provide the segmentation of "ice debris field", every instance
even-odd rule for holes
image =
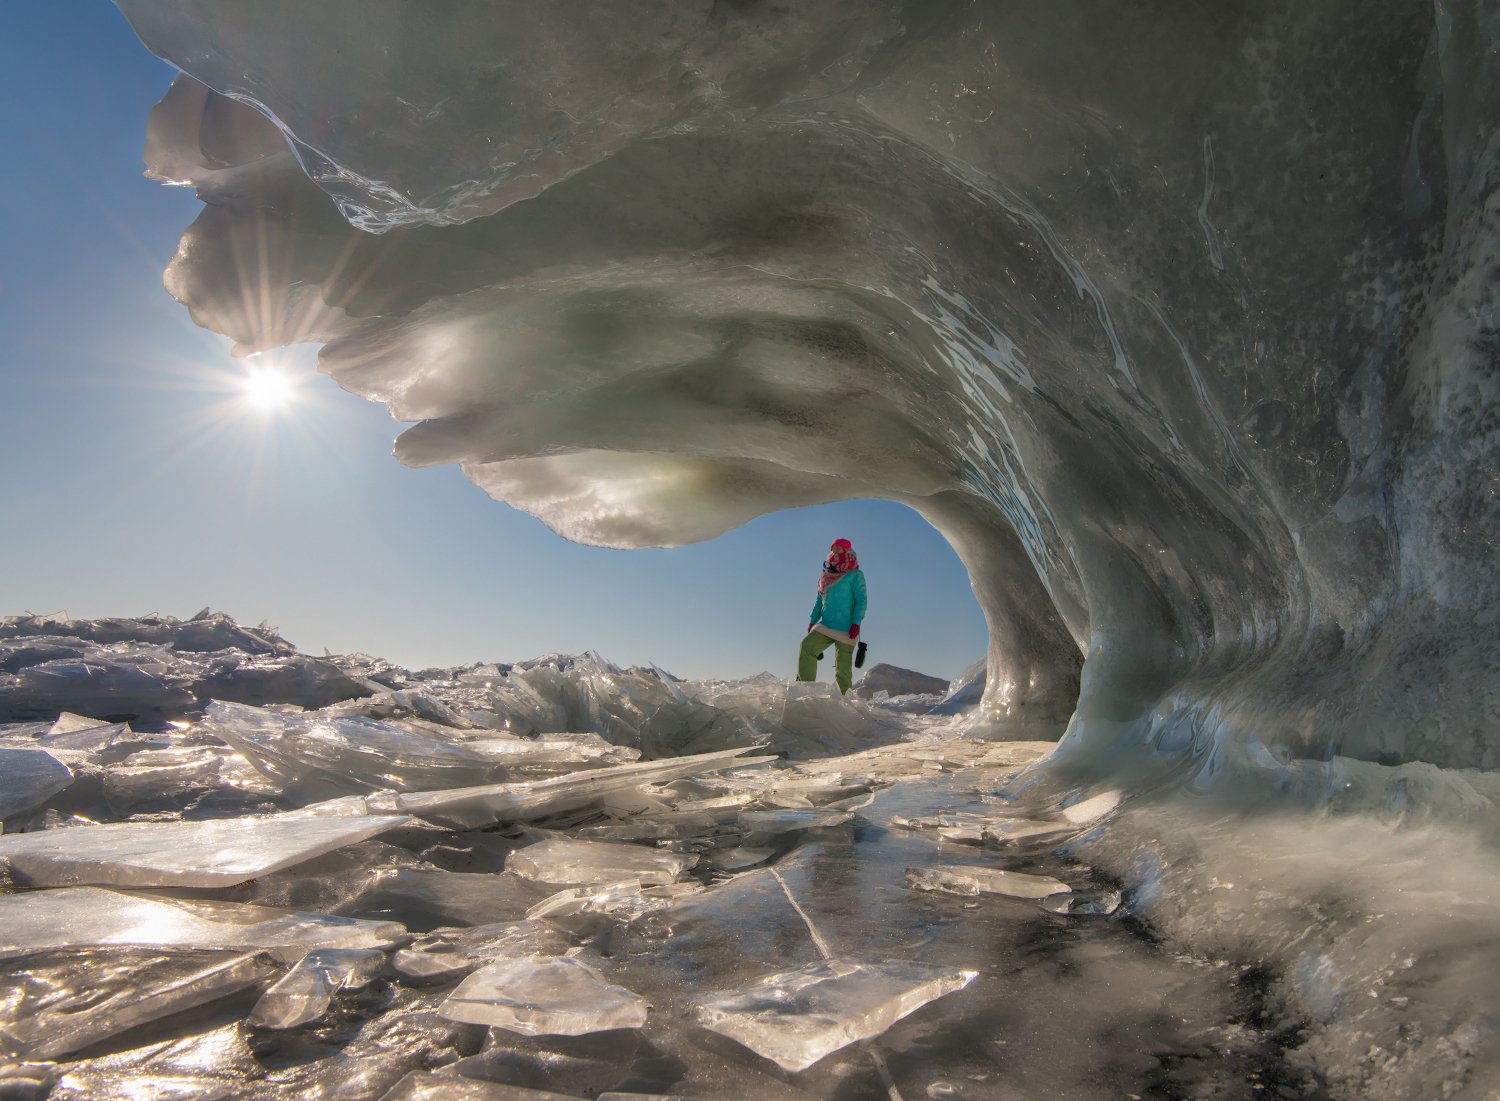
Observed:
[[[0,627],[0,1086],[6,1098],[467,1098],[1194,1097],[1323,1096],[1339,1052],[1395,1028],[1414,1046],[1435,1028],[1440,1074],[1481,1048],[1487,972],[1449,969],[1449,958],[1496,959],[1497,876],[1483,840],[1500,788],[1492,776],[1342,763],[1281,767],[1278,813],[1231,822],[1195,800],[1059,782],[1050,742],[978,739],[981,666],[940,693],[904,693],[933,679],[880,665],[850,694],[773,677],[689,683],[657,668],[618,668],[595,654],[412,672],[366,655],[308,657],[268,628],[246,628],[206,610],[190,620],[9,616]],[[1473,820],[1464,829],[1392,815],[1391,785],[1421,806],[1462,797]],[[1349,856],[1376,838],[1386,848],[1384,870],[1361,869]],[[1454,868],[1427,863],[1436,844],[1465,855]],[[1332,791],[1344,814],[1312,816]]]
[[[995,794],[1047,744],[966,739],[972,683],[947,693],[890,695],[915,677],[887,666],[870,670],[855,696],[766,675],[738,682],[684,682],[657,668],[620,669],[595,655],[411,672],[364,655],[309,658],[267,628],[248,629],[207,611],[188,621],[8,617],[0,628],[0,870],[0,1038],[4,1097],[729,1098],[1119,1095],[1154,1088],[1234,1088],[1286,1072],[1235,966],[1173,958],[1130,927],[1119,880],[1068,851],[1119,807],[1113,791],[1043,807]],[[1122,1065],[1115,1034],[1123,1029],[1141,1054]]]
[[[581,656],[412,673],[367,657],[310,658],[273,635],[222,620],[6,621],[0,679],[4,748],[5,1092],[26,1097],[626,1098],[1327,1098],[1331,1101],[1493,1101],[1500,1078],[1500,417],[1500,1],[1272,0],[1254,4],[968,0],[569,0],[116,0],[144,46],[179,70],[146,124],[146,173],[203,201],[164,276],[195,322],[248,355],[316,343],[319,371],[405,422],[394,455],[411,466],[446,465],[570,539],[620,548],[680,546],[780,509],[867,498],[907,504],[943,535],[966,567],[990,635],[982,671],[942,690],[901,673],[849,700],[772,676],[703,684]]]

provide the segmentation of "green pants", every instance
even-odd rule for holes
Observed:
[[[817,660],[830,644],[836,647],[835,668],[835,680],[841,692],[846,694],[852,685],[854,645],[840,642],[817,631],[810,631],[800,645],[797,680],[802,681],[815,681],[817,677]]]

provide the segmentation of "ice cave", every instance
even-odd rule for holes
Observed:
[[[221,615],[108,621],[14,614],[0,628],[0,1094],[8,1098],[718,1099],[1495,1098],[1500,1090],[1500,555],[1500,4],[1493,0],[1274,0],[1191,5],[1100,0],[567,0],[116,0],[146,47],[181,71],[144,126],[147,174],[203,200],[164,278],[196,322],[248,353],[319,344],[318,370],[407,423],[394,452],[407,465],[456,464],[488,494],[578,541],[631,549],[706,540],[775,509],[870,497],[905,503],[941,531],[966,565],[990,633],[986,660],[952,685],[882,669],[851,697],[774,677],[695,682],[587,653],[413,672],[364,654],[318,657]]]

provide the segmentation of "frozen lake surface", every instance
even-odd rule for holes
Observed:
[[[1282,1054],[1295,1037],[1269,1005],[1264,970],[1163,945],[1116,878],[1077,855],[1117,810],[1118,792],[1041,802],[998,794],[1051,743],[974,741],[936,695],[861,701],[767,677],[731,684],[692,684],[586,657],[413,674],[362,657],[329,659],[327,677],[362,693],[319,709],[200,700],[178,720],[154,714],[159,685],[95,718],[73,714],[0,726],[5,750],[54,762],[4,774],[0,791],[15,806],[0,842],[7,886],[0,898],[0,1037],[12,1061],[2,1079],[13,1097],[331,1098],[668,1096],[707,1099],[1256,1097],[1280,1087],[1316,1096],[1315,1078]],[[185,688],[197,661],[126,639],[108,643],[113,661]],[[0,684],[0,707],[31,707],[16,676]],[[639,747],[676,741],[700,753],[643,758]],[[92,691],[109,695],[110,659],[98,652]],[[475,785],[423,792],[453,768]],[[87,627],[59,622],[60,637],[76,639]]]

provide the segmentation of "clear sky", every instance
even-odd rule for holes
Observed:
[[[621,664],[652,662],[684,676],[790,675],[814,595],[818,563],[835,536],[852,539],[868,578],[870,662],[883,661],[950,678],[983,655],[986,630],[963,567],[941,536],[909,509],[889,502],[855,502],[775,513],[706,544],[671,550],[615,552],[570,544],[525,514],[494,503],[452,468],[405,469],[389,455],[399,425],[384,411],[315,374],[311,349],[294,356],[299,391],[277,412],[263,410],[244,397],[245,362],[229,358],[224,340],[196,328],[161,286],[161,272],[199,205],[190,190],[163,187],[141,177],[146,115],[174,74],[141,46],[118,11],[104,0],[10,6],[0,44],[0,149],[0,455],[0,613],[67,611],[74,616],[192,614],[206,604],[251,624],[267,619],[306,652],[363,650],[415,668],[593,649]]]

